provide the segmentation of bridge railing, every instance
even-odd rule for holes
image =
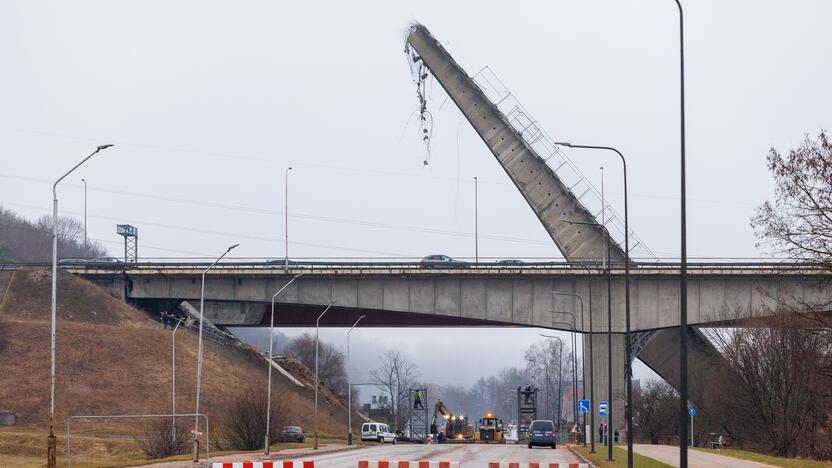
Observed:
[[[349,261],[316,260],[300,261],[290,261],[287,269],[284,261],[248,260],[244,261],[234,260],[217,264],[213,270],[255,270],[280,272],[285,271],[344,271],[357,270],[398,271],[416,270],[421,271],[441,270],[504,271],[544,270],[553,272],[583,270],[589,268],[593,275],[605,271],[605,265],[600,262],[530,261],[501,262],[497,261],[457,261],[446,263],[424,263],[412,260],[404,261],[353,260]],[[134,263],[78,263],[61,265],[61,269],[78,273],[97,271],[176,270],[203,270],[210,265],[211,261],[200,259],[178,259],[174,261],[146,261]],[[775,269],[782,270],[791,269],[828,270],[828,264],[773,259],[766,261],[716,261],[687,263],[690,271],[717,270],[760,270]],[[631,269],[638,271],[665,271],[680,268],[680,262],[665,262],[631,263]],[[52,267],[50,263],[0,263],[0,271],[9,271],[27,269],[44,269]],[[611,264],[612,270],[623,270],[624,262]]]

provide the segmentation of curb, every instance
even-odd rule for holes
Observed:
[[[571,446],[567,446],[571,452],[575,455],[585,463],[589,464],[587,465],[593,468],[598,468],[594,464],[577,451]]]

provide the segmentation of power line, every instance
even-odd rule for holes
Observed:
[[[277,210],[205,201],[183,198],[104,188],[88,185],[89,190],[100,192],[136,197],[229,210],[237,212],[247,212],[262,215],[276,216],[285,214],[282,210]],[[404,225],[361,220],[294,213],[290,213],[288,217],[322,222],[347,224],[385,229],[459,237],[473,238],[474,234],[469,232],[448,230],[443,229]],[[480,238],[505,242],[542,245],[551,246],[551,240],[541,240],[494,235],[480,234]],[[49,180],[17,175],[0,173],[0,177],[47,184],[51,184]],[[66,183],[63,185],[80,188],[79,184]]]
[[[273,238],[228,232],[203,229],[192,228],[148,221],[136,220],[131,221],[137,224],[203,234],[207,234],[236,239],[247,239],[260,241],[273,242],[278,239]],[[289,241],[293,244],[337,250],[342,250],[381,255],[400,257],[416,257],[411,255],[345,247],[297,241]],[[39,206],[8,202],[3,204],[47,212],[47,208]],[[124,219],[100,215],[88,214],[89,217],[99,219],[118,222],[122,222]],[[61,212],[76,215],[81,215],[77,212],[63,210]]]
[[[370,173],[385,175],[431,179],[441,181],[459,183],[466,180],[468,176],[458,178],[393,171],[386,171],[373,168],[363,168],[351,166],[342,166],[301,161],[277,160],[255,156],[251,156],[174,147],[156,144],[140,143],[112,139],[108,140],[123,146],[128,146],[174,152],[238,160],[245,160],[275,164],[303,166],[338,170],[365,174]],[[26,129],[11,127],[0,127],[0,130],[34,134],[45,136],[99,143],[100,138],[93,138],[69,135],[32,129]],[[728,205],[757,206],[755,202],[689,198],[688,202]],[[679,200],[680,196],[631,193],[629,197],[674,200]],[[490,181],[482,178],[479,183],[508,187],[514,185],[501,181]]]

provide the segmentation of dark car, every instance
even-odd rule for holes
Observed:
[[[556,450],[557,435],[553,421],[549,420],[533,420],[529,428],[528,439],[528,448],[531,448],[535,446],[546,446]]]
[[[297,426],[285,426],[280,430],[279,440],[283,442],[296,442],[301,443],[305,442],[305,435],[301,427]]]
[[[445,268],[449,269],[458,268],[468,268],[469,264],[465,262],[456,260],[449,256],[440,254],[433,255],[428,255],[421,260],[420,265],[423,268]]]
[[[497,265],[502,266],[510,267],[511,266],[522,266],[526,264],[524,261],[517,259],[504,259],[496,262]]]

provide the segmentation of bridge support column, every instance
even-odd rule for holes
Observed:
[[[688,327],[688,367],[689,397],[697,412],[697,430],[701,435],[723,426],[730,429],[732,422],[722,418],[722,413],[715,407],[718,403],[718,391],[731,385],[731,374],[726,363],[719,352],[697,328]],[[659,331],[647,341],[637,357],[674,387],[678,389],[680,379],[679,368],[680,361],[679,328],[672,328]]]
[[[607,423],[609,418],[602,418],[598,416],[598,402],[607,401],[611,408],[612,422],[609,426],[611,436],[618,430],[621,438],[625,436],[626,423],[624,419],[625,391],[624,379],[625,357],[625,340],[623,334],[612,334],[612,395],[610,396],[608,386],[609,379],[608,356],[608,341],[607,334],[595,332],[591,335],[587,333],[583,334],[584,339],[583,352],[583,374],[586,379],[586,398],[590,399],[590,385],[593,385],[594,400],[592,404],[592,409],[595,415],[591,436],[595,438],[596,444],[601,443],[598,430],[601,423]],[[590,339],[592,339],[593,347],[593,378],[590,378]],[[587,425],[589,425],[591,418],[587,415]],[[568,407],[566,411],[572,411]]]

